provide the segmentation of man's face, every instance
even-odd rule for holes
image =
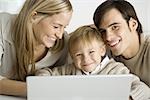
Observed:
[[[127,55],[130,49],[127,49],[131,47],[130,46],[131,41],[133,41],[132,31],[130,30],[129,26],[126,21],[118,10],[114,9],[112,9],[110,10],[104,14],[104,15],[101,21],[101,25],[99,25],[99,28],[103,38],[105,42],[110,49],[114,55],[118,56],[119,55]]]

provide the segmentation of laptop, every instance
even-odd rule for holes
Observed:
[[[128,74],[130,75],[82,75],[54,76],[31,76],[27,77],[27,100],[129,100],[129,91],[130,93],[132,75]]]

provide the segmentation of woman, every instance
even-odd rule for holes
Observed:
[[[0,94],[11,95],[22,96],[26,96],[26,85],[25,81],[26,77],[30,75],[34,75],[35,71],[40,68],[53,66],[53,67],[64,64],[65,62],[65,58],[67,53],[66,44],[67,38],[65,34],[63,34],[64,32],[64,28],[68,25],[72,15],[72,6],[69,0],[26,0],[23,7],[18,15],[12,15],[5,13],[1,13],[0,16],[0,33],[1,31],[0,38],[0,59],[1,57],[0,66],[0,85],[1,87]]]

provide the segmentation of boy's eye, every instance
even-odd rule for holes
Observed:
[[[90,51],[89,53],[91,54],[95,52],[96,51]]]
[[[81,54],[77,54],[74,56],[78,57],[82,55]]]

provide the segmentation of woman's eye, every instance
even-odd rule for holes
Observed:
[[[54,28],[58,28],[58,26],[53,26]]]

